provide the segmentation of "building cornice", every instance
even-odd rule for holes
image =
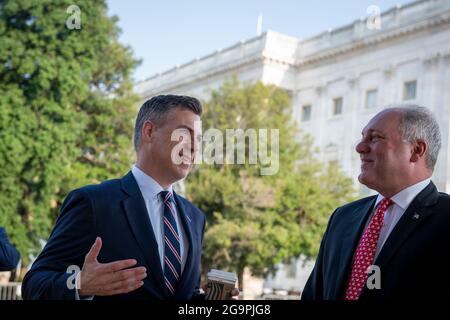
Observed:
[[[445,13],[430,17],[423,21],[400,27],[395,28],[369,36],[365,38],[356,40],[346,44],[316,53],[300,58],[296,65],[296,68],[300,68],[307,67],[328,61],[337,57],[364,49],[389,41],[427,30],[441,25],[450,24],[450,13]]]
[[[146,97],[156,93],[172,91],[218,76],[231,73],[240,69],[259,65],[277,65],[282,68],[297,71],[314,67],[321,64],[326,64],[353,53],[358,53],[384,43],[410,36],[422,32],[435,29],[450,24],[450,10],[433,14],[429,10],[435,7],[424,7],[430,0],[423,0],[392,9],[383,14],[392,16],[394,20],[401,16],[401,11],[405,8],[412,8],[416,6],[423,6],[427,11],[422,10],[418,14],[427,13],[423,16],[419,16],[407,24],[394,25],[378,31],[364,37],[361,30],[365,25],[362,20],[327,33],[303,40],[299,40],[297,49],[295,49],[295,39],[289,36],[286,47],[290,48],[292,54],[283,55],[279,53],[285,41],[282,34],[270,31],[247,41],[242,41],[232,46],[176,67],[136,83],[139,94]],[[302,56],[302,48],[308,48],[334,42],[333,37],[340,39],[342,34],[349,34],[344,43],[335,45],[331,47],[315,51]],[[388,79],[395,71],[395,66],[386,66],[384,72]],[[427,65],[434,65],[437,57],[426,57],[423,62]],[[446,62],[450,61],[448,53],[440,55]],[[356,84],[354,80],[350,80],[349,85]],[[226,55],[225,61],[222,55]],[[411,17],[410,12],[407,17]]]
[[[192,83],[197,83],[206,79],[214,77],[221,74],[230,73],[236,70],[260,63],[264,62],[264,56],[255,56],[244,59],[237,60],[227,64],[218,66],[200,74],[193,74],[189,76],[179,80],[175,83],[166,83],[160,86],[154,87],[149,90],[145,90],[141,92],[141,96],[148,97],[153,95],[156,93],[172,91],[176,90],[189,85]]]

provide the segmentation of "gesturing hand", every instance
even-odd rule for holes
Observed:
[[[80,296],[106,296],[127,293],[137,289],[143,285],[143,280],[147,275],[145,267],[139,267],[129,268],[137,264],[137,261],[133,259],[120,260],[104,264],[98,262],[97,258],[102,246],[102,241],[100,237],[97,237],[93,245],[88,253],[85,257],[84,263],[81,271],[79,275],[80,285],[78,292]]]

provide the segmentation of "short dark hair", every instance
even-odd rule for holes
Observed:
[[[171,110],[178,108],[188,109],[201,117],[202,111],[202,107],[200,101],[194,97],[181,95],[159,95],[153,97],[145,102],[144,102],[139,111],[136,120],[134,130],[134,146],[137,153],[141,140],[141,130],[146,120],[155,121],[160,123],[164,121]]]

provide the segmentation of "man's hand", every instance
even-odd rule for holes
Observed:
[[[231,293],[232,299],[236,300],[238,297],[240,293],[239,289],[237,288],[233,288],[233,289]]]
[[[231,292],[231,299],[233,300],[237,300],[238,296],[239,296],[240,292],[238,288],[233,288],[233,290]],[[207,283],[205,283],[202,287],[203,291],[206,297],[207,295]]]
[[[79,275],[80,285],[78,292],[80,296],[106,296],[127,293],[137,289],[143,285],[143,280],[147,275],[145,267],[141,267],[129,268],[137,264],[137,261],[133,259],[121,260],[103,264],[98,262],[97,258],[102,246],[102,241],[100,237],[97,237],[91,249],[86,256],[82,269]]]

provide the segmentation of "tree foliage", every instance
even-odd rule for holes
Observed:
[[[131,73],[138,63],[133,57],[129,48],[120,44],[116,17],[108,17],[105,1],[80,0],[76,2],[80,10],[80,29],[69,29],[65,23],[72,15],[66,11],[73,1],[30,0],[0,0],[0,225],[4,226],[26,260],[28,254],[39,249],[38,239],[47,239],[62,200],[70,189],[120,175],[128,169],[132,158],[131,140],[136,98],[132,93]]]

